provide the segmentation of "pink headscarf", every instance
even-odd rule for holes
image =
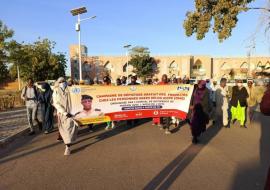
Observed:
[[[195,92],[194,95],[194,105],[199,104],[197,103],[201,103],[202,100],[205,92],[206,86],[206,81],[202,80],[198,81],[198,87]],[[201,85],[201,89],[200,87]]]

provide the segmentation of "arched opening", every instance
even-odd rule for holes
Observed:
[[[220,68],[220,69],[224,71],[232,69],[231,64],[227,63],[228,62],[223,62]]]
[[[265,65],[265,70],[264,70],[267,74],[269,77],[270,71],[270,62],[268,60]]]
[[[178,65],[175,61],[174,59],[169,65],[169,73],[170,77],[175,76],[179,75],[178,74]]]
[[[247,69],[248,68],[248,64],[245,62],[243,62],[240,67],[240,68]]]
[[[107,71],[111,71],[113,67],[111,63],[108,61],[104,64],[105,71],[106,70]]]
[[[199,58],[198,61],[197,59],[192,68],[194,70],[198,70],[202,68],[202,62]]]
[[[249,66],[247,62],[243,62],[240,66],[240,72],[243,73],[248,73]]]
[[[206,74],[206,72],[204,68],[203,67],[202,61],[199,59],[198,58],[192,66],[192,70],[191,77],[195,78],[205,76]]]
[[[261,72],[262,71],[264,66],[260,60],[256,66],[256,71]]]
[[[91,66],[86,60],[83,64],[83,70],[86,72],[90,72],[91,70]]]
[[[265,69],[268,70],[270,69],[270,62],[268,60],[265,65]]]

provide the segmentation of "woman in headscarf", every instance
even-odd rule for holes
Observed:
[[[210,104],[210,96],[209,91],[206,87],[206,83],[204,80],[200,80],[197,87],[194,91],[193,96],[191,102],[191,126],[191,130],[193,137],[192,143],[197,143],[198,141],[197,137],[203,132],[206,130],[206,125],[209,121],[209,117],[208,112],[209,114],[211,109]],[[199,104],[201,106],[196,106]],[[200,122],[200,121],[204,121],[205,122]]]
[[[39,96],[39,101],[41,105],[42,121],[43,127],[42,125],[45,134],[46,134],[50,133],[53,129],[53,115],[54,109],[52,105],[52,96],[53,92],[51,89],[50,85],[47,83],[43,83],[41,92]]]

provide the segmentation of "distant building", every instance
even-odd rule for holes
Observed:
[[[201,79],[212,78],[218,80],[223,77],[230,78],[241,78],[256,77],[257,74],[263,71],[270,73],[270,57],[228,57],[220,58],[222,57],[201,56],[197,55],[195,56],[191,55],[185,56],[170,56],[153,56],[157,63],[153,65],[158,71],[154,76],[160,78],[163,74],[167,74],[171,78],[178,77],[176,78],[181,78],[185,77]],[[123,55],[124,56],[87,56],[87,46],[81,46],[82,52],[82,76],[83,80],[100,80],[103,76],[108,75],[115,81],[119,77],[126,76],[128,72],[131,76],[133,68],[129,65],[127,69],[127,57]],[[79,78],[78,49],[76,45],[71,45],[70,50],[71,76],[75,79]]]

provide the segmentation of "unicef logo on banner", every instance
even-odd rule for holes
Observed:
[[[136,91],[138,89],[134,86],[133,86],[131,87],[130,88],[131,91]]]
[[[190,87],[186,86],[178,86],[177,89],[177,91],[189,91],[190,89]]]
[[[74,88],[72,88],[72,93],[75,94],[79,94],[81,91],[81,89],[76,87]]]

